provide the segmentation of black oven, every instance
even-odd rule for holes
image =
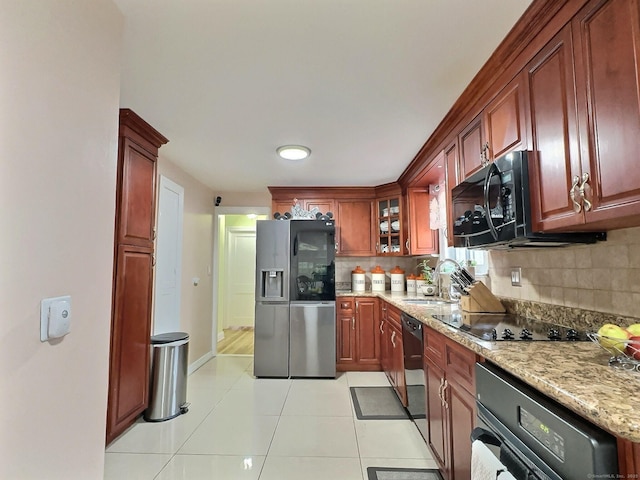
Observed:
[[[593,243],[606,237],[604,233],[542,233],[532,231],[532,224],[529,181],[529,151],[515,151],[497,159],[453,188],[452,193],[453,237],[455,247],[480,248],[561,246],[573,243]]]
[[[617,478],[618,472],[616,438],[548,398],[511,375],[487,362],[483,364],[476,364],[477,418],[478,427],[472,432],[471,441],[482,445],[472,445],[472,473],[476,467],[483,471],[490,465],[500,471],[507,471],[517,480],[582,480],[590,478]]]

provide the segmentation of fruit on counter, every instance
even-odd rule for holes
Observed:
[[[633,324],[626,328],[626,329],[630,334],[632,336],[640,336],[640,323],[635,323],[637,324]]]
[[[613,355],[617,355],[623,353],[625,350],[627,341],[632,335],[625,329],[613,324],[604,324],[598,331],[598,340],[601,346]]]
[[[640,360],[640,336],[631,336],[626,346],[625,350],[625,354],[630,357],[634,358],[636,360]]]

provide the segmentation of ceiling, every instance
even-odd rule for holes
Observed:
[[[120,106],[132,109],[170,140],[159,153],[216,191],[258,192],[270,185],[376,186],[397,179],[489,56],[532,1],[526,0],[114,0],[125,16]],[[307,145],[313,152],[307,160],[298,163],[277,158],[276,147],[288,143]]]

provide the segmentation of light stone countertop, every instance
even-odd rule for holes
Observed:
[[[422,322],[494,363],[581,416],[619,437],[640,443],[640,372],[623,371],[608,366],[608,353],[591,342],[492,342],[480,340],[432,318],[432,314],[445,314],[451,311],[452,305],[425,306],[405,303],[403,299],[416,298],[399,292],[337,292],[337,296],[379,297],[394,305]]]

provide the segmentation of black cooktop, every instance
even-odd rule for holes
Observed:
[[[513,314],[499,313],[477,313],[455,312],[448,315],[433,315],[434,318],[483,340],[494,341],[584,341],[588,340],[586,332],[558,325],[554,323],[541,321]]]

